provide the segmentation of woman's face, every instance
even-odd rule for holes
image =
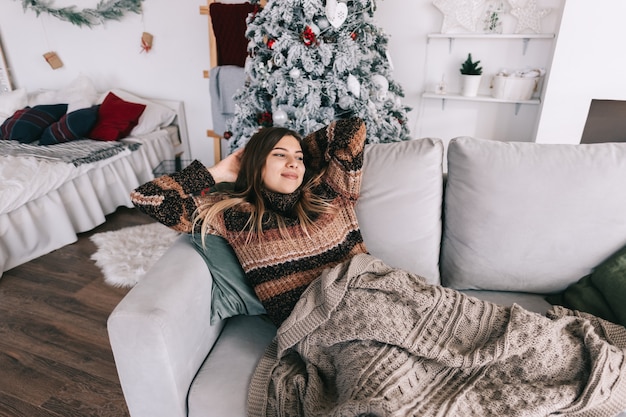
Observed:
[[[290,194],[297,190],[303,182],[305,167],[303,161],[303,152],[299,141],[291,135],[287,135],[282,138],[277,143],[267,157],[261,174],[263,183],[266,189],[270,191],[285,194]]]

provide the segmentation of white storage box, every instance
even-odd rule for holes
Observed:
[[[514,101],[522,101],[531,99],[532,95],[536,91],[540,77],[536,77],[528,78],[512,76],[497,75],[493,77],[492,86],[492,96],[495,98]]]

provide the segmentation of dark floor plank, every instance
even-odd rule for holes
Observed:
[[[133,209],[121,208],[107,218],[107,222],[92,231],[80,235],[77,242],[5,272],[0,280],[0,417],[70,417],[74,416],[127,417],[128,413],[119,382],[106,330],[106,321],[109,314],[129,289],[114,288],[104,283],[103,276],[90,257],[97,247],[88,238],[93,234],[153,222],[150,218]]]
[[[0,403],[4,403],[4,398],[11,397],[15,399],[20,398],[27,398],[31,405],[38,406],[44,403],[54,392],[58,390],[59,380],[52,378],[41,372],[41,365],[37,363],[37,359],[30,354],[21,350],[14,350],[10,351],[6,347],[0,355],[0,367],[2,376],[0,379]],[[20,403],[14,401],[15,405]]]
[[[55,413],[37,406],[34,406],[28,402],[24,401],[19,398],[4,394],[5,393],[0,393],[0,417],[19,417],[23,416],[34,417],[64,417],[64,415]]]

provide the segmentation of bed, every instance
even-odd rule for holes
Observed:
[[[137,186],[154,178],[154,172],[162,162],[179,160],[184,155],[190,155],[183,105],[180,101],[145,99],[122,90],[111,90],[100,94],[93,91],[87,95],[84,80],[68,90],[33,94],[18,90],[0,96],[0,120],[1,126],[0,145],[0,278],[3,272],[75,241],[78,234],[92,229],[106,221],[105,217],[121,206],[133,207],[128,193]],[[6,139],[6,121],[23,108],[37,108],[59,102],[68,103],[66,122],[76,112],[86,108],[102,109],[111,94],[125,103],[145,105],[144,110],[128,134],[117,140],[97,140],[84,138],[44,145],[39,144],[44,138],[28,143]]]

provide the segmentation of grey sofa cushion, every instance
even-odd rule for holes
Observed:
[[[491,141],[464,137],[453,139],[448,147],[448,173],[445,197],[444,232],[442,243],[442,280],[445,285],[458,289],[476,289],[546,293],[561,291],[591,271],[593,267],[626,244],[626,186],[626,144],[610,143],[583,145],[565,145]]]
[[[356,207],[357,215],[365,243],[371,254],[381,259],[391,266],[402,268],[424,277],[431,284],[440,284],[439,263],[441,236],[441,218],[443,191],[442,169],[443,151],[442,141],[438,139],[425,138],[410,141],[367,145],[364,152],[364,164],[361,194]]]

